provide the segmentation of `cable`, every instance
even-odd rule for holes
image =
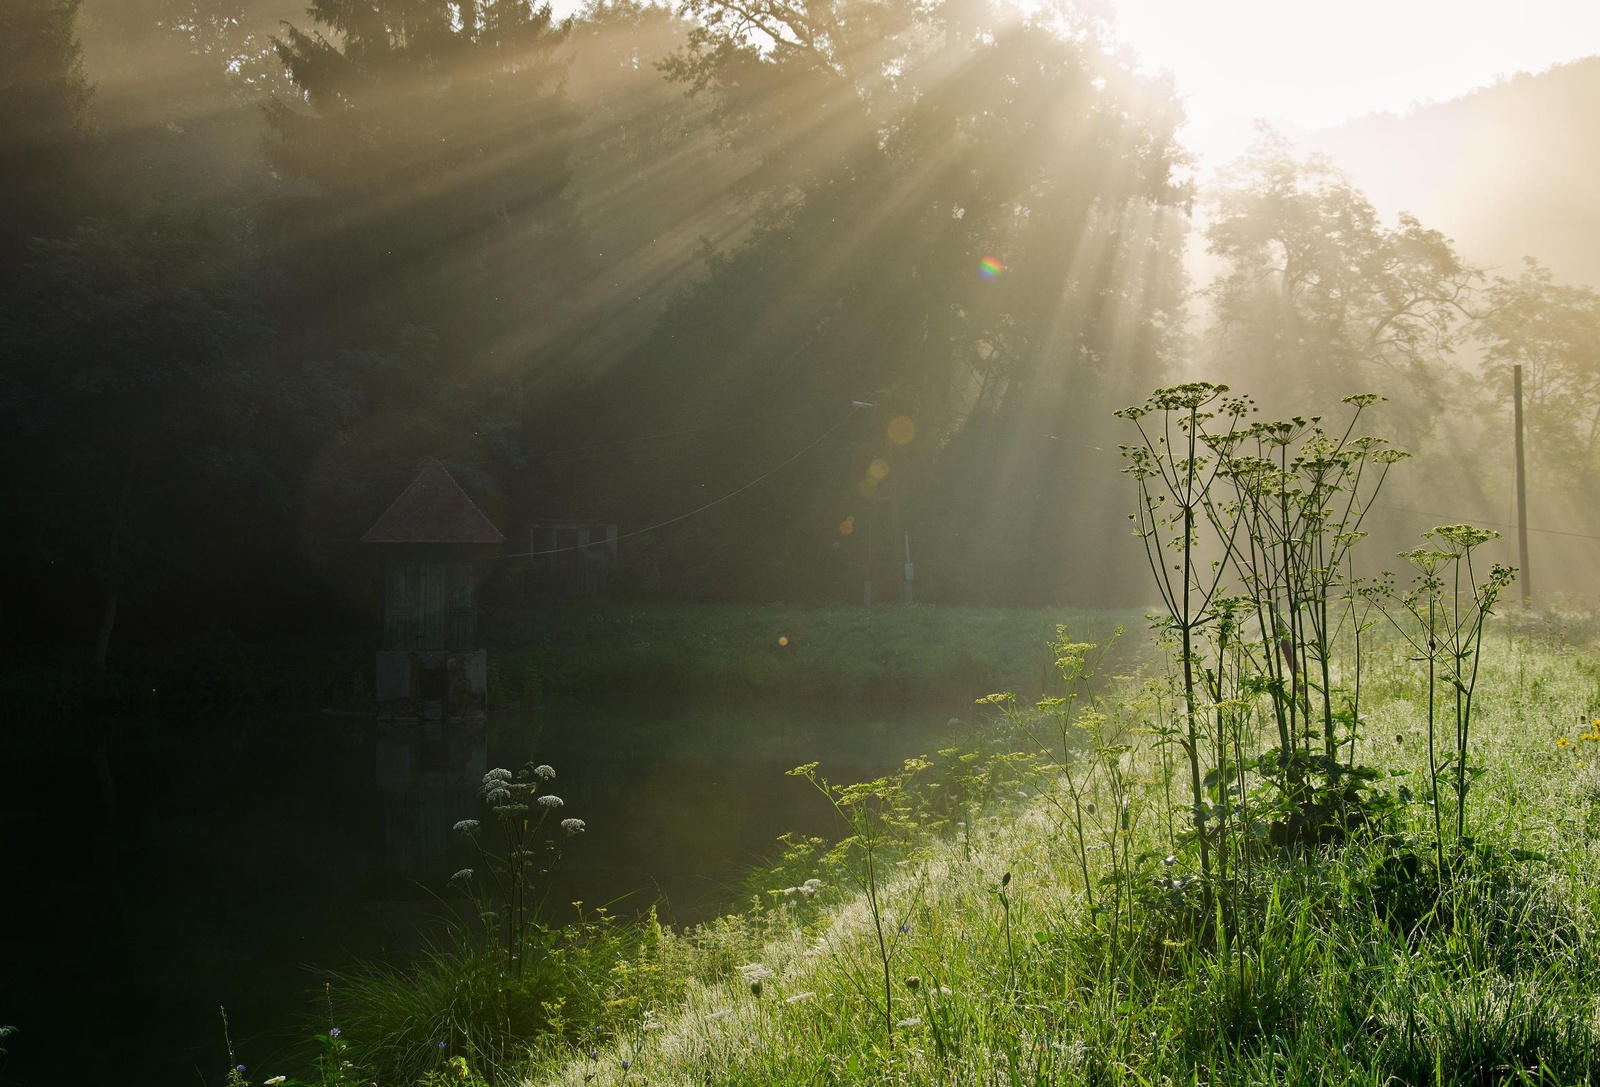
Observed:
[[[767,471],[725,495],[685,513],[655,524],[618,535],[614,540],[621,540],[657,530],[687,519],[724,502],[755,486],[796,460],[830,436],[865,407],[874,406],[856,402],[851,411],[796,453]],[[589,550],[603,545],[595,541],[566,547],[494,556],[500,559],[536,557],[574,551]]]
[[[711,429],[754,425],[761,420],[795,414],[811,409],[805,407],[774,411],[723,422],[705,424],[628,439],[580,446],[574,446],[536,452],[529,455],[529,460],[538,460],[568,453],[615,449],[679,436],[696,434]]]
[[[1378,504],[1371,507],[1396,512],[1400,512],[1429,517],[1451,518],[1457,515]],[[1591,540],[1600,540],[1600,535],[1596,535],[1557,530],[1546,529],[1529,526],[1528,531]],[[1475,518],[1464,518],[1466,522],[1515,529],[1515,524]]]

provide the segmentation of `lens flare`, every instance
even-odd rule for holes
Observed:
[[[916,427],[912,419],[904,415],[893,418],[889,423],[887,429],[887,434],[890,440],[896,444],[903,445],[910,443],[915,437]]]
[[[788,638],[785,636],[780,636],[778,640],[779,647],[786,647],[788,644]]]
[[[985,256],[979,261],[978,274],[985,280],[993,280],[1004,270],[1004,266],[1000,260],[991,256]]]
[[[853,524],[849,519],[840,523],[839,528],[840,534],[848,536],[853,532]]]
[[[889,465],[883,458],[876,458],[869,464],[868,473],[873,479],[880,481],[886,477],[889,471]]]

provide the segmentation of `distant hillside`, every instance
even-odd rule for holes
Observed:
[[[1350,173],[1387,218],[1403,209],[1454,238],[1466,258],[1513,273],[1524,255],[1536,256],[1565,281],[1600,287],[1600,73],[1600,57],[1592,57],[1534,75],[1521,74],[1499,84],[1450,101],[1421,107],[1404,116],[1373,115],[1324,131],[1289,133],[1303,150],[1325,152]]]

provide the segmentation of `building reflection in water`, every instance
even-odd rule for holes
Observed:
[[[461,836],[451,831],[457,821],[478,815],[477,790],[487,767],[487,724],[482,721],[417,720],[379,723],[376,742],[376,782],[383,804],[384,868],[424,883],[447,880],[463,860]]]

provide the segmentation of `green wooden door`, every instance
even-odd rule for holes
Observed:
[[[470,649],[474,647],[475,627],[475,600],[470,566],[464,562],[446,565],[443,572],[446,647],[453,649]]]
[[[384,648],[394,650],[418,648],[419,620],[416,563],[389,562],[385,568]]]
[[[446,631],[444,597],[444,563],[418,563],[417,568],[417,579],[419,624],[417,649],[446,649]]]

